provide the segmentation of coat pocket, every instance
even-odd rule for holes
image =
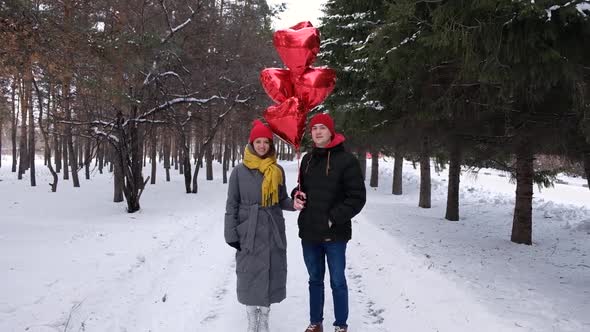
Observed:
[[[248,207],[242,206],[240,206],[238,213],[238,222],[241,223],[245,222],[248,219],[250,211]]]
[[[247,235],[248,231],[248,222],[241,222],[236,228],[236,232],[237,232],[240,244],[243,245]]]
[[[312,229],[318,234],[322,234],[320,235],[324,236],[328,235],[330,231],[329,222],[329,218],[327,213],[322,213],[315,215],[312,219]]]

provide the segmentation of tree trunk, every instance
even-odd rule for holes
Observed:
[[[32,74],[30,70],[26,74],[25,85],[26,93],[25,98],[27,98],[29,107],[28,114],[29,112],[28,146],[29,156],[28,154],[30,173],[30,182],[31,186],[35,187],[36,185],[35,152],[35,125],[33,108],[32,95]],[[39,98],[41,103],[43,101]],[[38,107],[42,107],[41,105]]]
[[[88,139],[84,140],[86,141],[84,145],[84,159],[85,175],[85,179],[88,180],[90,179],[90,173],[91,153],[91,141]]]
[[[151,180],[150,184],[156,184],[157,164],[157,131],[153,130],[150,142],[151,143],[150,147],[151,169]]]
[[[180,142],[182,149],[181,157],[182,159],[182,163],[181,167],[184,172],[184,179],[186,192],[187,194],[192,193],[191,183],[192,185],[191,158],[190,150],[187,142],[190,142],[190,136],[188,139],[185,135],[184,127],[179,134],[180,138]]]
[[[19,148],[20,146],[19,155],[19,162],[18,179],[21,180],[24,173],[28,164],[27,151],[26,140],[27,142],[27,131],[28,101],[27,94],[24,92],[26,84],[21,84],[20,95],[19,97],[21,102],[20,104],[21,112],[21,124],[20,141]]]
[[[361,169],[363,180],[363,181],[366,180],[366,173],[367,165],[366,156],[367,152],[365,148],[359,148],[358,151],[358,157]]]
[[[223,158],[223,163],[222,161],[223,169],[223,182],[225,185],[228,181],[228,177],[227,175],[229,168],[229,160],[231,157],[231,148],[230,146],[227,142],[224,149]]]
[[[144,181],[142,173],[143,165],[143,133],[137,121],[126,121],[123,116],[122,112],[118,112],[115,123],[114,130],[118,138],[114,144],[116,144],[115,155],[116,157],[114,161],[117,165],[115,166],[120,168],[123,180],[123,193],[127,206],[127,213],[133,213],[140,210],[140,199],[146,184],[149,180]],[[138,114],[138,105],[131,105],[131,113],[128,119],[136,119]],[[131,87],[128,95],[132,96],[131,100],[133,100],[133,90]]]
[[[398,147],[395,152],[394,159],[395,157],[394,164],[393,176],[392,193],[394,195],[402,195],[403,189],[403,178],[402,174],[403,168],[403,154]]]
[[[76,138],[74,146],[77,152],[77,166],[80,171],[84,165],[84,155],[83,153],[84,149],[83,145],[84,145],[81,138]]]
[[[183,144],[179,144],[179,150],[178,154],[179,158],[179,174],[182,175],[184,174],[184,144],[182,143]]]
[[[193,176],[193,180],[192,193],[198,193],[198,180],[197,182],[199,170],[203,167],[203,161],[204,155],[208,150],[209,152],[209,145],[212,144],[212,137],[209,136],[205,141],[200,147],[199,150],[200,152],[197,158],[197,162]]]
[[[101,143],[97,143],[97,155],[98,169],[100,174],[103,174],[104,162],[104,148]]]
[[[148,147],[147,144],[143,144],[143,167],[145,168],[147,164],[146,163],[147,155],[148,155],[147,151]]]
[[[175,170],[179,170],[178,158],[179,150],[177,146],[176,140],[171,140],[171,144],[172,160],[172,165],[173,165]]]
[[[113,167],[114,189],[114,195],[113,202],[124,202],[123,191],[124,183],[123,172],[121,163],[117,162],[115,158],[111,157],[111,166]],[[112,154],[116,154],[115,149],[113,149]]]
[[[375,149],[371,149],[371,163],[372,165],[371,170],[370,187],[374,188],[378,187],[379,171],[379,150]]]
[[[69,158],[67,161],[70,167],[70,171],[72,174],[72,182],[75,188],[80,187],[80,181],[78,177],[78,155],[74,149],[74,143],[72,137],[72,125],[68,122],[72,121],[72,110],[70,106],[70,81],[67,77],[63,84],[63,93],[64,107],[66,119],[67,122],[65,126],[64,141],[65,142],[64,151],[68,150],[67,151],[67,158]],[[64,169],[64,179],[66,179],[66,173]],[[64,162],[66,159],[66,155],[64,152]]]
[[[37,85],[33,78],[33,82],[37,95],[39,107],[39,117],[38,121],[40,130],[43,138],[44,144],[45,149],[48,160],[46,164],[52,175],[54,183],[50,183],[51,191],[56,193],[59,178],[57,172],[53,168],[51,161],[51,150],[47,133],[44,128],[42,122],[43,114],[42,99],[40,90]],[[48,120],[50,113],[50,99],[48,99],[47,109],[48,115]],[[48,95],[51,96],[51,94]]]
[[[420,155],[420,188],[419,207],[424,208],[431,208],[431,177],[430,156],[429,141],[428,137],[424,137],[423,140],[422,147]]]
[[[55,169],[56,173],[60,173],[62,164],[62,154],[58,131],[58,127],[54,122],[53,127],[53,137],[51,137],[50,130],[51,128],[49,119],[49,115],[46,127],[46,132],[48,136],[49,144],[51,146],[53,146],[54,152],[53,154],[55,159]],[[57,91],[51,83],[51,107],[50,109],[48,105],[48,114],[57,114],[58,105],[57,100],[58,102]]]
[[[518,145],[516,149],[516,180],[517,184],[511,241],[516,243],[532,245],[532,202],[533,196],[534,156],[531,150],[528,138],[524,138]]]
[[[584,166],[586,178],[588,185],[589,190],[590,188],[590,152],[586,152],[584,155]]]
[[[194,150],[193,155],[194,161],[192,162],[196,165],[198,161],[199,148],[201,136],[199,133],[200,131],[195,128],[194,141]]]
[[[46,149],[45,151],[44,149],[44,154],[43,152],[44,158],[44,166],[47,166],[47,164],[49,161],[49,156]]]
[[[66,120],[64,136],[64,151],[67,151],[68,162],[72,176],[73,184],[74,187],[79,187],[80,185],[77,172],[77,156],[73,147],[72,134],[72,125],[69,123],[72,119],[72,111],[70,105],[70,86],[72,75],[70,68],[68,66],[73,63],[71,54],[70,53],[71,47],[67,47],[64,56],[67,59],[65,67],[62,69],[64,78],[62,83],[63,105]],[[71,0],[66,0],[63,2],[64,10],[64,28],[66,35],[71,31],[73,25],[72,20],[72,9],[73,5]],[[66,172],[64,168],[64,177]]]
[[[62,156],[61,141],[58,136],[57,130],[58,129],[54,127],[53,141],[53,145],[55,150],[55,156],[56,172],[59,173],[61,172],[62,164]]]
[[[126,146],[122,151],[125,158],[121,158],[121,163],[128,158],[130,160],[130,164],[124,164],[124,170],[123,174],[125,178],[123,192],[125,196],[127,204],[127,213],[133,213],[140,210],[140,197],[143,191],[145,185],[142,174],[143,136],[137,123],[129,123],[127,130],[129,134],[129,147],[130,151],[128,151]],[[132,118],[137,118],[137,105],[132,105]],[[132,91],[129,95],[133,95]],[[119,120],[119,124],[123,121]]]
[[[211,141],[207,146],[205,151],[206,153],[205,157],[206,161],[206,180],[210,181],[213,180],[213,169],[212,165],[213,161],[213,151],[212,149],[213,145]],[[207,111],[207,136],[211,136],[211,130],[213,122],[212,117],[212,112],[213,112],[210,107]],[[212,142],[213,138],[211,138]]]
[[[14,83],[13,81],[11,96],[11,126],[12,160],[12,168],[11,170],[13,173],[17,171],[17,158],[18,160],[17,151],[17,143],[16,139],[17,135],[17,131],[18,111],[16,107],[16,77]]]
[[[191,161],[191,157],[190,153],[187,148],[183,154],[184,174],[185,186],[186,192],[187,194],[192,193],[192,187],[191,189],[192,180]]]
[[[166,176],[166,181],[170,183],[170,170],[171,166],[170,163],[171,153],[170,138],[167,138],[166,135],[162,135],[164,138],[164,144],[163,142],[164,148],[163,146],[164,152],[164,165]]]
[[[69,158],[68,162],[69,164],[73,182],[73,187],[80,187],[80,184],[78,174],[78,160],[76,151],[74,148],[72,134],[72,125],[68,123],[65,126],[65,141],[67,150],[67,154]],[[67,79],[63,86],[64,96],[64,106],[66,118],[66,121],[72,121],[72,114],[70,106],[70,96],[69,91],[70,85]]]
[[[462,153],[459,139],[455,136],[452,140],[450,150],[449,170],[448,179],[448,188],[447,203],[445,219],[452,221],[459,221],[459,199],[460,179],[461,171]]]
[[[69,165],[70,164],[69,157],[69,152],[67,144],[67,140],[63,136],[61,140],[62,144],[62,152],[63,158],[62,156],[63,162],[63,179],[65,180],[69,180],[69,172],[70,174]]]
[[[212,144],[210,144],[206,149],[206,180],[210,181],[213,180],[213,159]]]

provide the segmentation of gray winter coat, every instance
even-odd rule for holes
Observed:
[[[287,271],[285,222],[282,210],[288,210],[293,211],[293,202],[286,194],[284,172],[282,168],[283,178],[283,184],[279,188],[279,204],[268,207],[260,207],[263,175],[260,171],[248,169],[245,165],[240,164],[232,171],[229,181],[228,196],[226,204],[225,225],[224,236],[227,243],[239,241],[242,250],[236,252],[237,296],[239,302],[246,305],[265,306],[282,301],[286,296],[286,285]]]

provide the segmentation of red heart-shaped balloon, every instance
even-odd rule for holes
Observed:
[[[299,101],[295,96],[287,99],[279,105],[274,105],[269,107],[264,111],[263,116],[274,133],[286,142],[294,146],[298,150],[300,146],[301,140],[305,130],[305,124],[307,112]]]
[[[277,30],[273,36],[273,43],[280,57],[285,65],[291,70],[294,75],[298,76],[314,62],[320,47],[320,41],[319,30],[312,26],[310,22],[302,22],[288,29]]]
[[[335,71],[329,68],[309,68],[303,72],[303,74],[296,78],[294,82],[295,96],[299,98],[305,109],[310,110],[322,103],[325,99],[334,89],[336,82],[336,75]]]
[[[261,83],[263,87],[266,92],[274,102],[281,103],[294,95],[294,91],[293,84],[291,81],[291,73],[289,69],[270,68],[266,68],[261,72],[260,79]]]

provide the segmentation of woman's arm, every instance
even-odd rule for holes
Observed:
[[[282,167],[278,166],[280,167],[283,178],[283,185],[279,185],[279,204],[282,210],[295,211],[295,209],[293,205],[293,201],[288,195],[286,191],[286,178],[285,173]]]
[[[228,185],[228,192],[227,196],[225,218],[224,233],[225,241],[228,243],[236,242],[240,240],[239,239],[236,229],[238,222],[238,214],[240,203],[240,197],[238,175],[238,168],[240,167],[235,167],[231,173]]]

